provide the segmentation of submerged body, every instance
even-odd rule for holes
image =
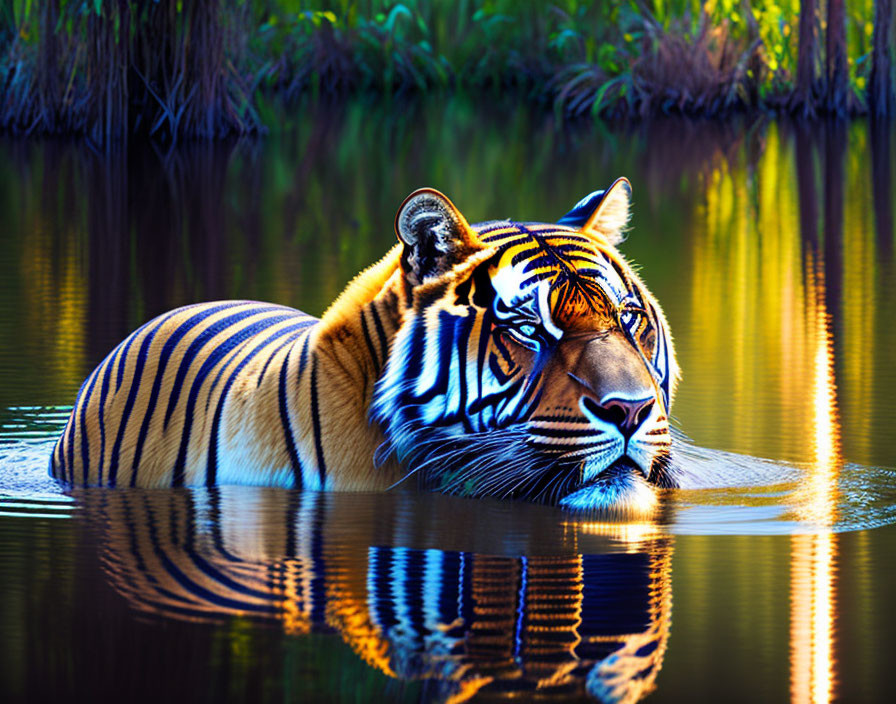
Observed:
[[[52,459],[55,476],[72,484],[146,487],[242,484],[336,490],[382,490],[400,478],[394,463],[366,473],[351,470],[371,466],[373,453],[385,438],[367,422],[365,413],[376,376],[376,344],[383,359],[383,338],[372,339],[368,364],[343,365],[339,348],[353,337],[345,328],[333,338],[318,319],[295,309],[252,301],[218,301],[179,308],[151,321],[127,337],[86,380]],[[361,321],[376,317],[376,304],[358,314]],[[375,326],[385,329],[382,317]],[[338,471],[328,471],[328,460]],[[394,332],[391,321],[384,322]]]
[[[286,486],[320,483],[319,472],[305,476],[294,438],[290,444],[287,433],[304,435],[308,419],[297,410],[312,407],[308,400],[312,375],[300,351],[308,349],[316,319],[292,309],[249,301],[219,301],[180,308],[151,321],[125,339],[91,375],[78,398],[67,432],[52,458],[60,479],[87,485],[170,486],[244,482]],[[282,427],[278,443],[273,443],[271,429]],[[306,466],[313,466],[315,458],[305,457]],[[253,475],[245,477],[245,468],[254,467]],[[92,433],[87,418],[96,422]]]
[[[51,474],[73,484],[119,486],[249,484],[333,490],[383,490],[413,474],[424,487],[452,493],[517,497],[563,504],[573,508],[646,507],[655,503],[654,488],[676,483],[666,462],[669,447],[668,410],[677,372],[670,338],[658,305],[615,248],[628,217],[629,184],[621,180],[607,191],[591,194],[557,224],[494,221],[471,226],[444,196],[428,188],[411,195],[399,211],[395,228],[401,242],[378,263],[358,276],[319,320],[287,307],[244,301],[215,302],[181,308],[152,320],[123,341],[86,380],[51,459]]]

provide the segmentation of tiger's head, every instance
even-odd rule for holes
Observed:
[[[588,195],[556,223],[527,223],[505,220],[470,225],[448,198],[433,189],[417,190],[406,199],[395,218],[407,304],[383,371],[375,387],[369,415],[383,428],[386,441],[378,453],[379,460],[393,451],[406,470],[428,488],[470,496],[514,497],[629,515],[642,513],[656,505],[656,488],[676,485],[669,459],[669,409],[678,372],[668,328],[659,305],[616,248],[629,218],[630,184],[619,178],[610,188]]]

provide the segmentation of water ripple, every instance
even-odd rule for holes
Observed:
[[[813,467],[698,447],[679,436],[676,443],[675,461],[684,471],[683,489],[666,492],[662,517],[652,530],[671,534],[770,535],[866,530],[896,523],[896,469],[847,463],[839,467],[831,491],[836,497],[830,523],[818,524],[807,519],[804,509],[811,500],[805,489],[812,476]],[[6,412],[0,443],[0,517],[67,518],[78,509],[78,501],[66,493],[64,487],[47,474],[47,463],[56,436],[69,409],[17,407]]]

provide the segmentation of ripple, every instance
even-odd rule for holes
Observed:
[[[696,446],[682,436],[677,436],[673,461],[683,472],[682,489],[665,491],[661,518],[653,528],[656,532],[686,535],[779,535],[866,530],[896,523],[896,469],[848,463],[839,466],[831,491],[835,498],[831,513],[833,519],[825,524],[814,524],[804,518],[807,502],[812,501],[804,489],[814,473],[811,464],[789,463]],[[48,460],[56,438],[64,423],[70,408],[16,407],[3,412],[0,436],[0,517],[65,518],[72,516],[79,508],[78,500],[66,493],[65,488],[47,473]],[[564,521],[579,522],[577,518],[564,513]]]
[[[49,519],[70,518],[78,508],[74,499],[64,493],[63,487],[48,474],[48,461],[56,439],[63,427],[72,408],[68,407],[19,406],[8,408],[0,414],[0,517],[7,518]]]
[[[789,463],[699,447],[679,438],[675,446],[675,462],[684,471],[683,488],[668,493],[666,529],[676,534],[788,534],[855,531],[876,528],[896,522],[896,469],[848,463],[838,466],[827,492],[834,497],[830,512],[831,519],[825,523],[814,523],[803,518],[814,499],[807,487],[816,477],[814,465]]]

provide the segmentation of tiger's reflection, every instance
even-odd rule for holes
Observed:
[[[428,680],[427,692],[437,699],[498,698],[524,694],[550,699],[589,697],[608,702],[635,702],[652,690],[666,648],[671,618],[671,538],[567,521],[563,514],[547,507],[483,502],[440,496],[313,494],[261,488],[225,487],[213,490],[85,491],[81,497],[98,523],[103,568],[115,589],[145,616],[185,620],[220,620],[237,616],[274,623],[290,634],[334,630],[370,665],[395,678]]]

